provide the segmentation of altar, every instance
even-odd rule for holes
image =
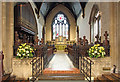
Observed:
[[[56,44],[55,46],[57,50],[66,50],[64,49],[68,46],[65,44]]]
[[[58,36],[60,37],[55,37],[57,38],[53,41],[47,41],[47,45],[50,46],[56,46],[54,47],[58,50],[66,50],[64,49],[68,46],[66,45],[72,45],[76,42],[74,41],[70,41],[66,40],[66,38],[62,36]]]

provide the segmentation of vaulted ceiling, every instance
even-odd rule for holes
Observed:
[[[76,20],[77,18],[81,12],[82,10],[84,15],[84,10],[86,3],[87,2],[34,2],[37,8],[38,12],[37,12],[39,15],[39,10],[41,12],[45,19],[46,19],[47,16],[51,10],[55,7],[60,4],[62,4],[66,7],[71,11],[75,18]]]

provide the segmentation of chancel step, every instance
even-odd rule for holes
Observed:
[[[82,74],[42,74],[44,75],[40,75],[38,79],[39,80],[84,80],[84,75]]]

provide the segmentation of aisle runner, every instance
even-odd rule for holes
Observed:
[[[50,62],[48,68],[46,68],[43,72],[44,74],[53,73],[51,74],[56,73],[80,73],[80,71],[76,68],[73,66],[72,62],[67,55],[67,53],[61,50],[60,50],[56,52],[54,57],[53,58]]]

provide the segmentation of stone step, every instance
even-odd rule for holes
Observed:
[[[94,82],[99,82],[99,79],[98,78],[94,78]]]
[[[11,81],[14,82],[31,82],[27,80],[14,80],[16,81]]]
[[[106,77],[109,81],[114,82],[119,82],[119,80],[111,75],[112,74],[104,74],[102,75],[105,79]]]
[[[17,76],[14,76],[10,77],[8,82],[14,82],[16,77]]]
[[[40,75],[38,78],[38,80],[84,80],[84,75],[82,74],[42,74],[44,75]]]
[[[107,82],[108,80],[108,79],[102,76],[98,76],[95,82],[102,82],[100,81],[104,82]]]
[[[72,68],[69,70],[53,70],[50,68],[45,68],[47,69],[43,70],[43,74],[80,74],[80,70],[76,68]]]
[[[7,75],[2,76],[2,82],[6,82],[6,80],[9,80],[10,74],[5,74]]]
[[[112,73],[112,75],[118,78],[119,80],[120,78],[120,73]]]

